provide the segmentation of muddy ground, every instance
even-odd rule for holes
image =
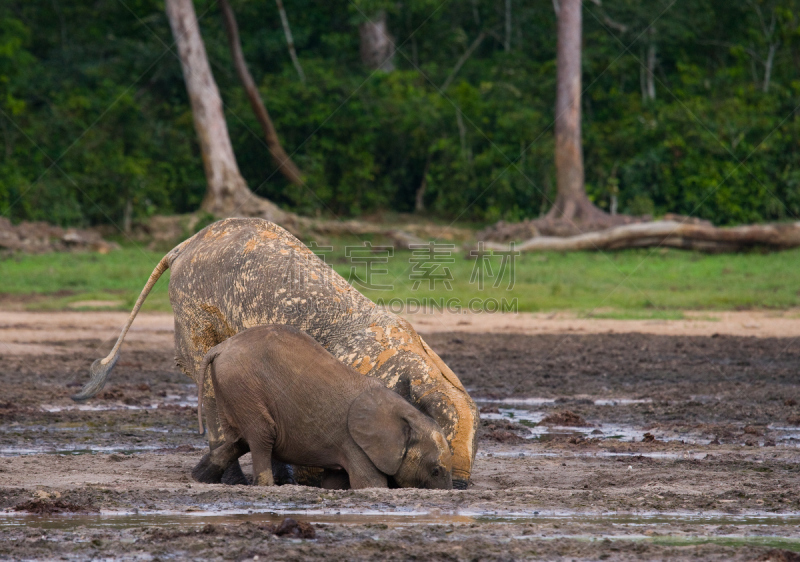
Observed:
[[[435,332],[425,338],[459,376],[483,408],[480,447],[470,488],[465,491],[375,490],[333,492],[297,486],[266,488],[197,484],[188,474],[203,452],[204,440],[196,434],[195,387],[174,368],[171,330],[161,314],[139,318],[107,387],[98,398],[78,406],[67,397],[84,382],[89,363],[106,353],[117,333],[90,312],[68,316],[0,312],[0,559],[124,558],[299,559],[595,560],[688,559],[717,560],[791,560],[800,549],[800,339],[730,336],[682,336],[634,333],[517,335],[500,333]],[[312,523],[317,535],[313,539],[274,532],[285,516]]]

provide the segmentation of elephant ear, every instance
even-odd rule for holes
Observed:
[[[386,387],[375,386],[361,393],[351,405],[348,415],[348,429],[351,436],[378,469],[389,476],[396,474],[405,455],[411,430],[398,405],[398,400],[404,400]]]

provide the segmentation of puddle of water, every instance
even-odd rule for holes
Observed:
[[[490,452],[482,451],[478,451],[475,457],[483,457],[487,458],[498,457],[509,458],[562,457],[566,458],[571,457],[595,457],[599,458],[608,457],[641,457],[666,460],[702,460],[709,454],[705,452],[700,453],[690,452],[612,452],[604,451],[582,452],[559,453],[551,452],[532,452],[494,451]]]
[[[586,437],[605,439],[613,439],[625,441],[641,441],[646,431],[632,426],[603,424],[602,430],[594,427],[550,426],[539,425],[546,414],[542,412],[514,409],[499,408],[499,413],[491,413],[481,414],[481,418],[489,420],[498,419],[512,420],[528,427],[529,434],[524,437],[545,441],[557,436],[574,435]],[[691,439],[684,435],[669,435],[656,432],[656,439],[663,441],[684,441],[685,443],[698,445],[710,443],[711,439]],[[599,430],[603,433],[595,433]]]
[[[507,398],[501,399],[479,398],[472,398],[477,403],[503,404],[514,405],[522,405],[539,406],[547,404],[555,404],[555,399],[539,398]]]
[[[342,510],[296,509],[298,508],[246,512],[233,510],[227,511],[150,512],[130,513],[108,512],[97,514],[29,515],[14,513],[0,513],[0,528],[29,527],[68,530],[80,527],[118,529],[148,526],[164,527],[212,524],[233,524],[245,522],[278,523],[285,517],[299,518],[314,523],[334,523],[350,525],[382,524],[395,526],[429,524],[483,523],[488,524],[566,522],[577,524],[597,524],[619,526],[643,526],[654,527],[671,525],[754,526],[800,530],[800,513],[775,514],[757,513],[742,515],[732,515],[716,512],[703,513],[675,512],[610,513],[602,514],[572,511],[535,511],[503,513],[502,514],[472,511],[460,511],[449,513],[425,513],[416,511]],[[621,535],[628,538],[632,535]]]
[[[481,419],[494,420],[501,419],[512,420],[528,427],[529,434],[525,438],[546,441],[558,436],[566,436],[577,435],[587,438],[611,439],[638,442],[642,441],[644,433],[651,432],[658,441],[673,442],[680,442],[690,445],[709,445],[712,441],[711,437],[688,433],[666,432],[655,430],[648,430],[627,425],[603,424],[600,428],[592,427],[544,426],[539,425],[546,415],[544,412],[511,408],[498,408],[499,413],[481,413]],[[770,425],[768,437],[778,444],[793,447],[800,447],[800,427]],[[646,403],[650,400],[619,400],[618,403]],[[763,446],[765,439],[761,439],[758,444]]]
[[[52,433],[75,432],[84,432],[96,435],[98,434],[97,430],[86,425],[65,426],[59,424],[55,424],[51,426],[33,425],[24,425],[17,423],[12,425],[0,426],[0,433],[8,433],[21,434],[28,433],[33,434],[39,437],[44,434]],[[171,427],[155,427],[143,426],[123,425],[118,427],[120,432],[131,432],[138,431],[150,433],[176,434],[197,435],[197,430],[187,430]],[[105,431],[100,433],[106,435]]]
[[[187,407],[197,407],[197,398],[192,396],[168,395],[162,401],[145,404],[126,404],[121,402],[93,404],[43,405],[39,407],[44,411],[51,413],[55,413],[65,411],[94,411],[137,410],[154,410],[160,407],[170,406]]]
[[[594,404],[598,406],[615,406],[622,405],[645,404],[649,404],[653,402],[653,400],[648,398],[649,399],[600,399],[594,400]]]
[[[557,403],[556,399],[533,397],[527,397],[525,398],[505,398],[501,399],[483,398],[472,398],[476,403],[497,404],[518,405],[537,406],[553,404]],[[614,406],[640,404],[648,404],[653,402],[651,398],[643,399],[631,399],[619,398],[617,399],[600,399],[590,400],[595,406]]]
[[[165,448],[164,444],[152,445],[134,447],[89,446],[85,445],[71,447],[67,446],[51,447],[44,446],[34,447],[0,447],[0,457],[5,456],[14,456],[44,454],[79,455],[87,454],[108,453],[135,454]]]

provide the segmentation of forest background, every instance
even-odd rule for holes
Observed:
[[[419,187],[425,182],[424,207],[430,217],[481,223],[537,217],[546,212],[555,197],[552,124],[554,119],[556,24],[555,3],[500,0],[382,2],[373,0],[319,2],[288,0],[284,3],[305,81],[292,63],[276,3],[234,0],[244,53],[286,151],[305,174],[305,187],[293,186],[276,170],[232,65],[218,6],[212,0],[194,3],[220,92],[237,159],[247,183],[256,193],[302,215],[353,216],[385,211],[413,212]],[[699,217],[724,225],[797,218],[800,213],[800,16],[799,2],[784,0],[596,0],[583,3],[583,138],[588,196],[599,208],[609,210],[616,197],[619,213],[660,215],[666,211]],[[149,0],[99,0],[92,2],[30,0],[2,2],[0,13],[0,212],[14,220],[44,220],[67,227],[112,223],[127,225],[152,215],[192,212],[200,206],[206,187],[190,106],[163,3]],[[359,53],[359,23],[381,10],[397,46],[391,72],[366,68]]]

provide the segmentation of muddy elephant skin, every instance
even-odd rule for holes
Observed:
[[[450,448],[441,430],[434,422],[376,379],[364,376],[339,361],[308,335],[290,326],[275,325],[250,328],[211,348],[200,368],[212,382],[225,443],[207,455],[193,473],[197,480],[214,482],[225,470],[229,455],[223,452],[226,446],[244,440],[252,453],[254,484],[264,486],[274,485],[271,461],[325,469],[322,487],[340,487],[330,482],[353,488],[386,487],[391,483],[400,487],[452,489]],[[202,411],[202,391],[198,397],[198,417]],[[217,451],[222,457],[222,463],[214,462]]]
[[[121,344],[132,322],[150,290],[166,269],[171,269],[169,294],[175,317],[176,360],[180,369],[196,382],[203,382],[199,367],[209,349],[245,329],[261,325],[282,324],[292,326],[308,334],[338,359],[362,374],[377,378],[435,421],[443,430],[452,450],[454,488],[465,488],[470,476],[475,455],[476,435],[479,418],[478,410],[457,377],[422,339],[407,321],[376,305],[356,290],[296,238],[280,227],[264,219],[226,219],[210,225],[172,250],[159,262],[139,297],[127,323],[110,354],[92,365],[90,380],[74,399],[84,400],[99,392],[118,358]],[[203,389],[209,444],[213,450],[222,440],[213,389],[208,381]]]

